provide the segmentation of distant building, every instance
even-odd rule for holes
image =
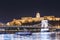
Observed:
[[[21,17],[21,19],[14,19],[11,22],[7,22],[7,25],[21,25],[26,23],[39,22],[45,19],[49,20],[49,21],[59,21],[60,20],[60,18],[58,18],[54,16],[45,16],[41,17],[39,12],[37,12],[35,17]],[[46,20],[43,23],[45,22],[45,24],[47,24],[47,22],[45,22]]]
[[[40,13],[39,12],[36,14],[36,18],[40,18]]]

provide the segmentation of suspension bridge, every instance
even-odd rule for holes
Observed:
[[[58,28],[50,24],[48,24],[48,27],[41,27],[41,23],[38,24],[30,25],[18,26],[1,26],[0,29],[0,33],[12,33],[24,31],[37,32],[41,32],[41,29],[49,29],[50,32],[52,32],[56,30],[56,29],[60,29],[60,28]]]

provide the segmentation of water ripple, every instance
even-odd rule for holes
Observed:
[[[39,32],[37,33],[32,33],[32,35],[22,36],[14,34],[0,34],[0,40],[18,40],[16,39],[21,40],[59,40],[60,38],[60,32]]]

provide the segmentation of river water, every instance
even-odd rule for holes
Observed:
[[[32,35],[28,35],[24,36],[25,35],[22,36],[14,34],[0,34],[0,40],[60,40],[60,32],[40,32],[36,33],[32,33]]]

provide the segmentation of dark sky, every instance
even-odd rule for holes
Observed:
[[[7,1],[5,0],[3,1],[4,0],[0,1],[0,22],[5,22],[10,21],[14,18],[19,18],[23,16],[30,16],[34,17],[36,13],[36,12],[40,12],[42,17],[43,16],[46,15],[44,16],[49,15],[54,15],[58,17],[60,17],[60,2],[57,0],[24,0],[16,1],[18,0],[14,1],[16,0],[12,1],[11,0],[9,1],[10,0]]]

